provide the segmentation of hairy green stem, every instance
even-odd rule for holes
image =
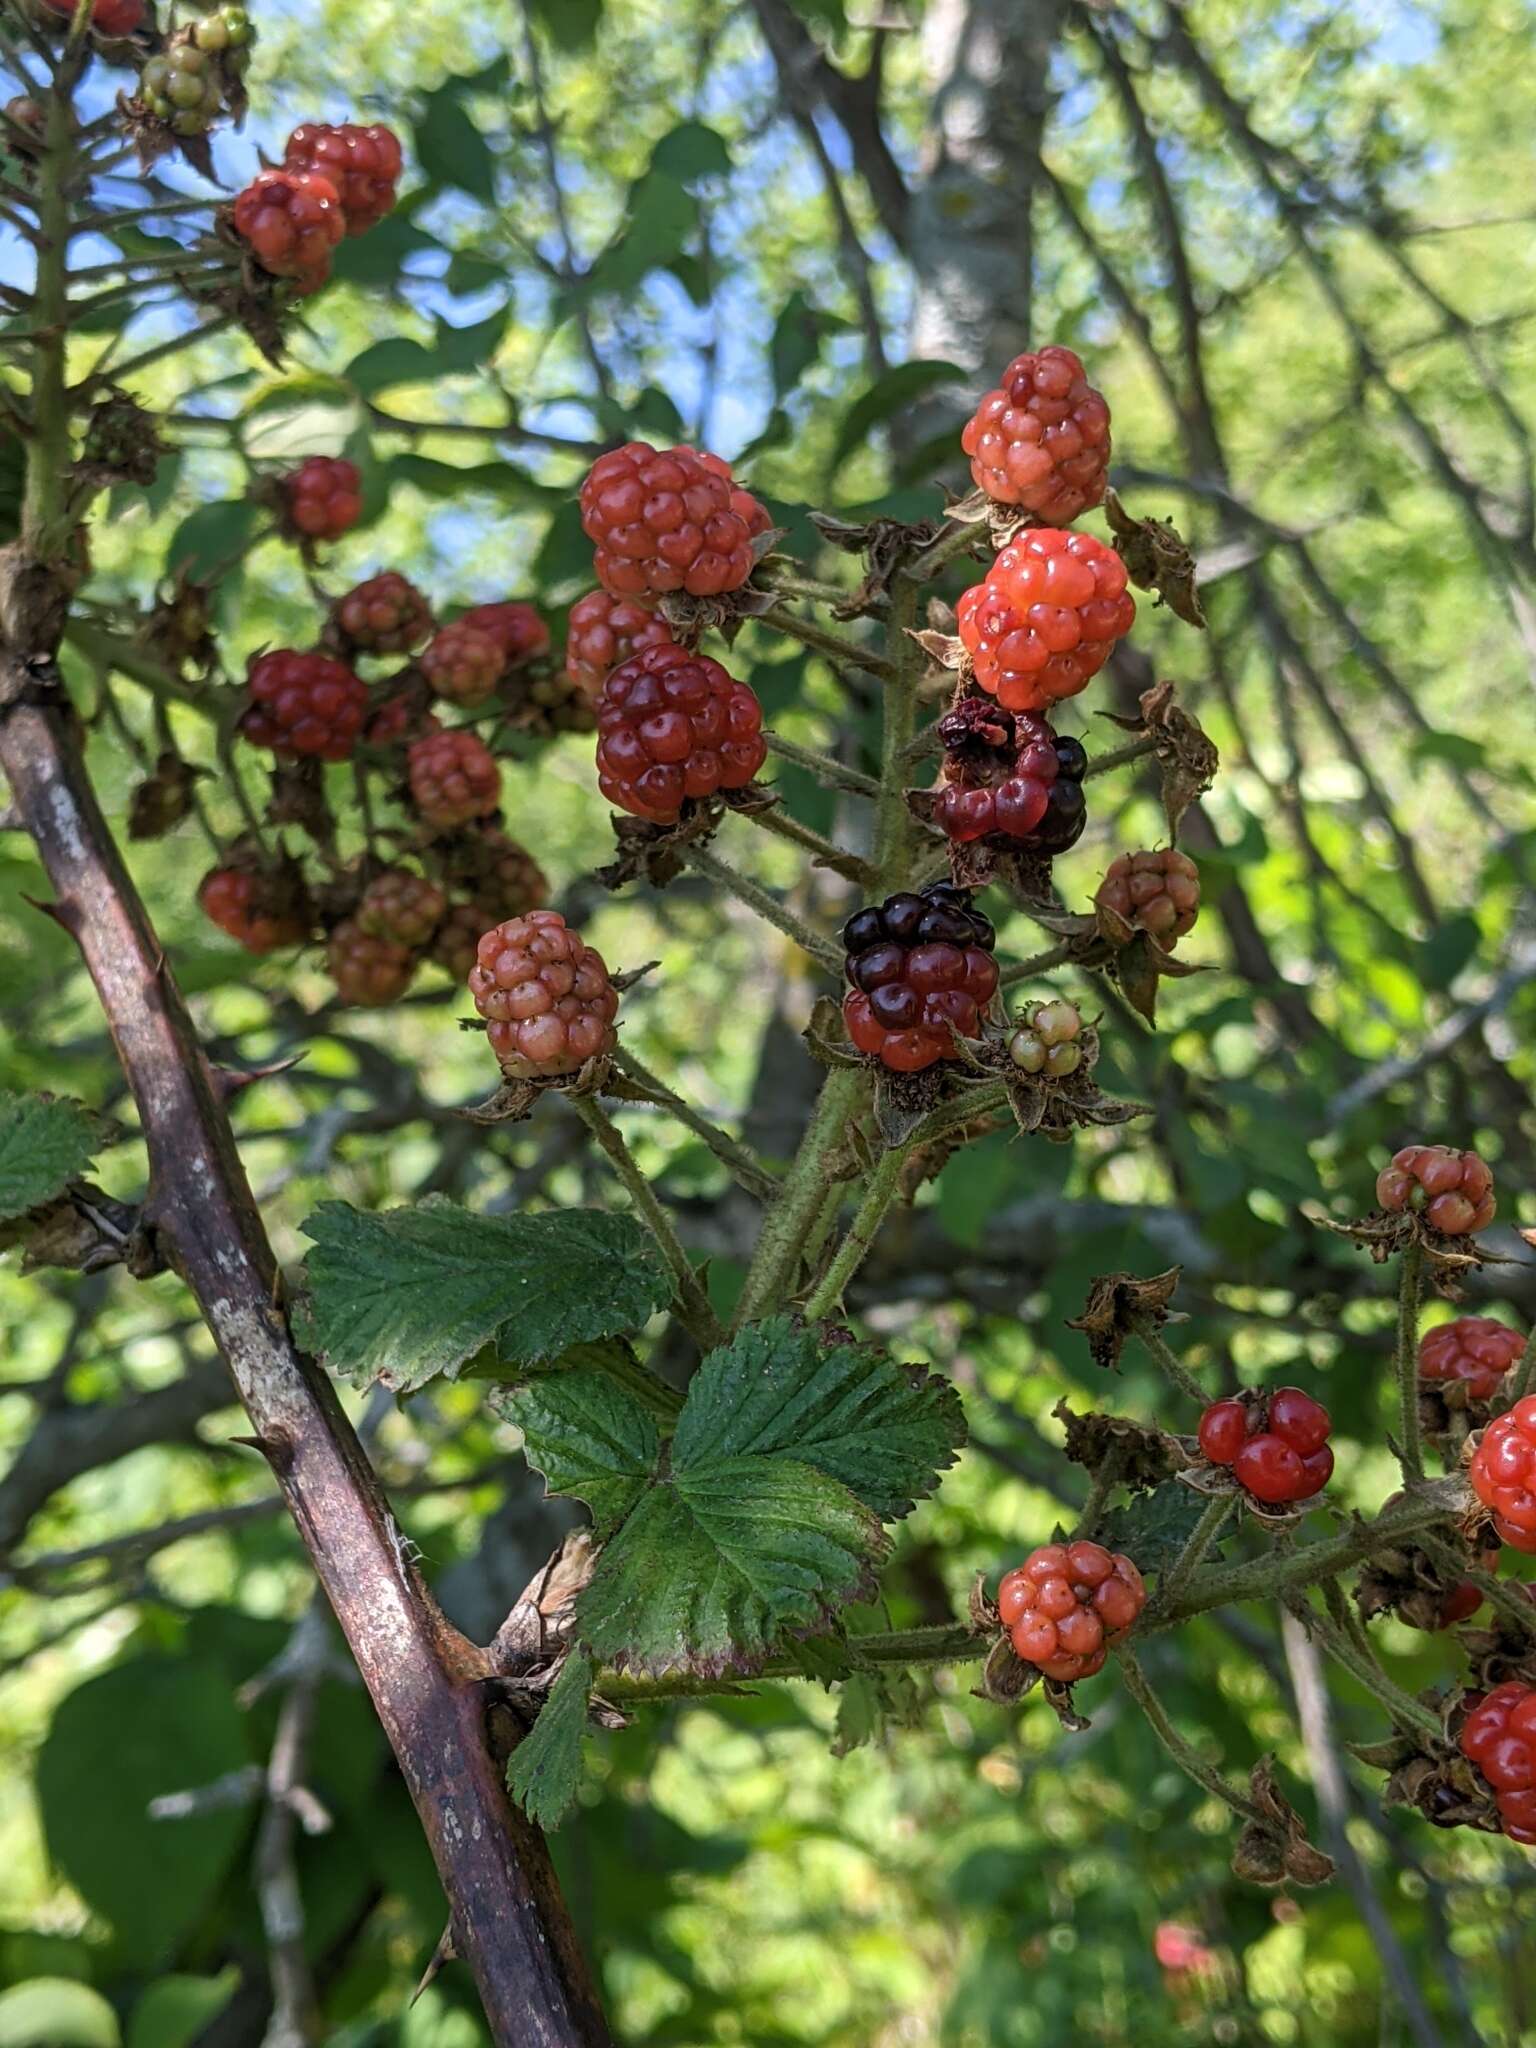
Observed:
[[[891,678],[895,670],[890,659],[866,645],[802,617],[780,604],[776,604],[756,617],[756,622],[791,637],[838,665],[858,670],[884,680]]]
[[[933,540],[906,564],[903,571],[904,577],[917,584],[934,580],[953,559],[966,553],[978,543],[987,541],[987,528],[982,524],[952,520],[943,526]]]
[[[1167,1344],[1154,1324],[1146,1318],[1137,1318],[1132,1322],[1136,1337],[1173,1386],[1203,1407],[1207,1405],[1210,1397]]]
[[[1513,1371],[1507,1378],[1502,1397],[1503,1405],[1507,1408],[1531,1392],[1533,1383],[1536,1379],[1536,1328],[1533,1328],[1521,1357]]]
[[[690,844],[683,850],[687,863],[726,889],[791,940],[826,972],[841,981],[844,955],[830,941],[817,933],[774,895],[730,866],[705,847]]]
[[[1525,1634],[1536,1636],[1536,1605],[1527,1597],[1521,1584],[1508,1582],[1474,1565],[1450,1543],[1426,1533],[1419,1538],[1422,1548],[1457,1579],[1464,1579],[1475,1585],[1495,1611]]]
[[[1383,1671],[1368,1648],[1362,1650],[1345,1628],[1319,1614],[1307,1598],[1297,1593],[1285,1599],[1286,1607],[1341,1667],[1347,1670],[1366,1691],[1376,1698],[1393,1721],[1406,1733],[1440,1739],[1444,1732],[1439,1716],[1409,1695]]]
[[[1175,1600],[1203,1561],[1236,1503],[1236,1496],[1222,1493],[1210,1499],[1180,1553],[1162,1576],[1154,1605],[1154,1612]]]
[[[1070,947],[1063,943],[1010,966],[999,975],[999,987],[1008,987],[1048,971],[1067,962],[1071,958]]]
[[[788,814],[780,805],[762,809],[745,811],[740,814],[747,822],[790,842],[811,853],[818,864],[840,875],[867,890],[873,886],[874,876],[869,864],[858,856],[842,849],[833,841]]]
[[[1111,1446],[1093,1473],[1089,1490],[1075,1525],[1073,1540],[1091,1538],[1110,1494],[1119,1480],[1125,1461],[1125,1445],[1117,1440]]]
[[[826,1080],[776,1204],[767,1213],[733,1319],[737,1327],[768,1314],[790,1290],[809,1233],[821,1213],[832,1178],[830,1167],[851,1122],[864,1109],[869,1089],[868,1075],[859,1067],[833,1069]]]
[[[1222,1772],[1200,1755],[1186,1739],[1180,1735],[1152,1689],[1132,1649],[1123,1646],[1116,1651],[1123,1682],[1174,1763],[1201,1788],[1219,1799],[1245,1819],[1261,1822],[1265,1819],[1257,1805],[1232,1785]]]
[[[871,1248],[880,1227],[898,1191],[901,1171],[907,1155],[906,1148],[893,1148],[885,1152],[868,1180],[865,1192],[838,1252],[806,1303],[804,1313],[811,1320],[833,1314],[847,1286]]]
[[[791,1650],[774,1657],[753,1671],[704,1677],[678,1672],[651,1679],[613,1671],[600,1674],[593,1688],[603,1699],[615,1704],[643,1704],[650,1701],[733,1692],[743,1686],[770,1679],[825,1679],[825,1667],[819,1660],[812,1666]],[[846,1675],[876,1667],[941,1665],[978,1660],[985,1654],[987,1643],[968,1628],[953,1624],[847,1638],[844,1645],[847,1655]]]
[[[912,741],[916,719],[916,694],[925,659],[908,632],[915,619],[918,593],[914,584],[900,579],[895,586],[888,639],[890,675],[883,695],[880,793],[876,800],[873,855],[878,887],[883,893],[902,888],[909,878],[912,819],[905,797],[907,751]]]
[[[881,787],[877,780],[829,756],[790,740],[772,730],[763,734],[769,752],[803,769],[824,785],[869,798],[879,797]]]
[[[706,1352],[725,1340],[725,1332],[666,1211],[653,1192],[616,1125],[592,1095],[572,1095],[567,1098],[613,1166],[655,1240],[678,1288],[678,1317]]]
[[[1109,772],[1143,757],[1156,750],[1157,740],[1152,737],[1144,737],[1092,758],[1085,769],[1083,779]]]
[[[774,1199],[780,1182],[751,1147],[722,1130],[668,1086],[627,1049],[620,1049],[614,1056],[614,1064],[643,1088],[655,1102],[701,1139],[732,1172],[742,1186],[761,1199]]]
[[[1424,1471],[1418,1405],[1418,1337],[1423,1285],[1423,1248],[1416,1239],[1409,1242],[1402,1255],[1396,1342],[1396,1362],[1400,1415],[1400,1462],[1405,1479],[1411,1482],[1422,1479]]]

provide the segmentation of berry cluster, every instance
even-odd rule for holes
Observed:
[[[1329,1443],[1331,1421],[1327,1409],[1299,1388],[1281,1387],[1265,1397],[1219,1400],[1205,1408],[1198,1424],[1198,1442],[1203,1455],[1214,1464],[1230,1468],[1242,1489],[1266,1505],[1288,1504],[1310,1499],[1322,1489],[1332,1474],[1334,1461]]]
[[[535,910],[501,924],[481,936],[468,984],[477,1009],[489,1024],[488,1038],[504,1072],[513,1078],[554,1078],[574,1073],[590,1060],[611,1050],[616,1041],[613,1023],[619,1001],[602,960],[555,911]]]
[[[1376,1194],[1381,1207],[1391,1213],[1418,1212],[1432,1229],[1445,1235],[1460,1236],[1485,1229],[1497,1213],[1492,1172],[1474,1152],[1442,1146],[1413,1145],[1399,1150],[1377,1177]]]
[[[288,525],[308,540],[336,540],[352,529],[362,516],[361,480],[357,467],[347,459],[312,456],[281,479],[279,485]]]
[[[440,628],[420,657],[419,669],[436,696],[470,709],[484,702],[493,693],[506,667],[505,658],[496,639],[464,618]]]
[[[1524,1341],[1516,1330],[1492,1318],[1465,1316],[1431,1328],[1420,1339],[1418,1365],[1421,1380],[1447,1388],[1456,1387],[1472,1400],[1487,1401],[1495,1394],[1506,1371],[1522,1356]]]
[[[390,869],[375,877],[366,888],[354,916],[358,930],[368,937],[386,940],[408,948],[427,944],[448,908],[446,892],[429,878],[404,869]]]
[[[321,653],[274,649],[255,658],[248,671],[248,704],[240,719],[240,732],[252,744],[269,748],[281,759],[314,758],[329,761],[343,761],[351,756],[369,710],[367,686],[341,662]]]
[[[326,177],[306,171],[269,168],[261,170],[235,199],[232,218],[235,234],[248,244],[258,265],[270,275],[292,281],[297,296],[310,296],[328,281],[332,253],[345,234],[345,220],[335,186]]]
[[[1141,1574],[1130,1558],[1089,1541],[1044,1545],[1000,1581],[997,1603],[1000,1618],[1020,1659],[1037,1666],[1046,1677],[1066,1684],[1095,1674],[1102,1668],[1108,1648],[1131,1628],[1145,1605],[1146,1593]]]
[[[588,593],[571,608],[568,620],[565,672],[574,687],[595,702],[611,670],[646,649],[671,643],[672,634],[664,619],[633,599],[615,597],[602,588]]]
[[[667,641],[632,656],[609,672],[598,703],[597,781],[604,797],[625,811],[660,826],[676,823],[686,802],[747,787],[766,759],[761,708],[753,691],[714,660]]]
[[[500,772],[495,758],[477,734],[461,728],[429,732],[411,744],[408,751],[407,768],[412,803],[425,823],[444,829],[467,824],[494,812],[500,804]]]
[[[1105,663],[1116,641],[1130,629],[1136,613],[1123,562],[1113,551],[1089,534],[1045,528],[1027,531],[998,554],[984,581],[962,593],[957,609],[958,633],[971,658],[977,683],[1012,712],[1036,710],[1080,692]]]
[[[360,1007],[383,1007],[396,1001],[407,991],[417,963],[409,946],[366,932],[355,918],[339,922],[330,933],[326,953],[327,968],[344,1003]]]
[[[1195,925],[1200,900],[1199,875],[1195,862],[1176,848],[1124,853],[1112,860],[1094,900],[1134,929],[1148,933],[1168,950]]]
[[[169,43],[162,53],[147,60],[140,75],[139,97],[150,113],[182,137],[206,133],[218,117],[224,101],[223,63],[243,55],[252,35],[249,20],[244,8],[231,7],[194,21],[183,38]]]
[[[347,235],[359,235],[384,218],[395,205],[395,187],[403,165],[401,145],[391,130],[383,126],[302,124],[291,133],[284,151],[284,169],[318,175],[328,180],[336,192]]]
[[[748,493],[734,485],[729,468],[720,458],[682,446],[660,452],[646,443],[632,443],[599,457],[580,489],[582,530],[595,546],[594,566],[599,582],[612,596],[651,599],[678,591],[694,597],[713,597],[735,590],[748,580],[755,562],[753,540],[770,526],[766,510]]]
[[[505,668],[516,667],[549,650],[550,636],[548,625],[533,605],[519,601],[499,601],[471,607],[459,617],[456,624],[485,634],[499,648]]]
[[[396,571],[387,571],[369,578],[346,593],[334,608],[333,615],[339,634],[353,649],[374,654],[402,653],[419,646],[433,632],[434,620],[428,599],[406,578]]]
[[[994,929],[984,915],[971,908],[971,892],[948,883],[934,883],[921,892],[899,892],[853,914],[843,928],[847,977],[852,986],[842,1010],[853,1045],[893,1071],[911,1073],[957,1055],[956,1035],[972,1039],[980,1034],[982,1012],[998,987]]]
[[[1494,1419],[1483,1432],[1472,1457],[1468,1477],[1476,1497],[1492,1512],[1494,1529],[1502,1542],[1521,1552],[1536,1553],[1536,1396],[1525,1395],[1509,1412]]]
[[[287,946],[301,944],[310,937],[313,918],[291,878],[272,876],[250,866],[226,865],[211,870],[199,884],[198,901],[206,917],[249,952],[262,955]]]
[[[1008,1048],[1010,1058],[1022,1071],[1062,1079],[1077,1071],[1084,1056],[1079,1042],[1083,1027],[1082,1016],[1074,1004],[1057,998],[1035,1006],[1022,1020],[1010,1038]]]
[[[985,840],[1008,850],[1058,854],[1073,845],[1087,822],[1082,783],[1088,756],[1078,739],[1056,735],[1042,716],[1032,713],[1013,714],[988,697],[966,696],[938,722],[937,733],[946,750],[933,819],[956,844]]]
[[[1524,1846],[1536,1846],[1536,1689],[1515,1680],[1500,1685],[1485,1695],[1473,1696],[1458,1742],[1464,1756],[1475,1765],[1493,1791],[1505,1835]]]
[[[1103,396],[1088,384],[1082,361],[1072,350],[1055,345],[1016,357],[1003,374],[1000,387],[988,392],[960,437],[975,483],[996,502],[1021,508],[1049,526],[1065,526],[1104,497],[1110,453],[1110,413]]]

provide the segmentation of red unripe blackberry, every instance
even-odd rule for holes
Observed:
[[[101,34],[110,37],[122,37],[130,34],[143,23],[147,11],[143,0],[92,0],[90,26]],[[44,0],[44,4],[54,13],[68,18],[74,14],[74,0]]]
[[[411,800],[425,822],[443,829],[464,824],[497,810],[500,800],[500,772],[495,758],[477,735],[462,728],[430,733],[410,744],[407,761]]]
[[[356,466],[345,458],[309,457],[280,481],[288,523],[309,539],[335,540],[355,526],[362,514],[361,480]]]
[[[633,599],[615,597],[600,588],[587,594],[570,609],[565,664],[567,678],[594,703],[611,669],[649,647],[670,644],[673,637],[667,622]]]
[[[493,692],[507,665],[500,646],[489,634],[462,620],[440,627],[418,660],[421,671],[436,696],[470,708],[484,702]]]
[[[234,231],[248,244],[259,266],[272,275],[293,280],[301,297],[321,288],[329,274],[331,255],[346,231],[336,187],[324,176],[299,170],[263,169],[236,198],[233,209]]]
[[[672,824],[679,818],[684,802],[749,785],[766,758],[761,708],[753,691],[711,658],[669,643],[646,649],[610,671],[598,702],[598,785],[609,802],[655,824]]]
[[[952,841],[967,843],[984,839],[1010,850],[1055,853],[1066,850],[1081,834],[1087,818],[1081,780],[1088,760],[1079,740],[1057,737],[1040,714],[1012,714],[988,697],[969,696],[938,722],[937,732],[946,749],[933,819]]]
[[[1472,1400],[1487,1400],[1496,1392],[1506,1371],[1521,1357],[1526,1341],[1511,1327],[1492,1318],[1464,1316],[1426,1330],[1419,1343],[1419,1375],[1423,1381],[1460,1384]]]
[[[281,759],[310,758],[341,762],[352,755],[369,708],[368,689],[342,662],[315,652],[279,649],[257,656],[248,670],[249,703],[238,724],[245,740],[269,748]]]
[[[1201,1451],[1210,1462],[1231,1468],[1240,1485],[1256,1498],[1272,1506],[1308,1499],[1320,1491],[1332,1474],[1334,1459],[1328,1443],[1332,1422],[1325,1407],[1299,1388],[1283,1387],[1251,1401],[1227,1399],[1210,1404],[1203,1412],[1196,1432]]]
[[[375,877],[366,888],[354,916],[359,930],[369,937],[385,939],[407,948],[423,946],[431,937],[447,910],[447,897],[443,889],[427,877],[401,869],[390,869]]]
[[[1056,1681],[1071,1682],[1095,1674],[1103,1665],[1107,1646],[1124,1636],[1145,1606],[1146,1592],[1139,1570],[1129,1558],[1087,1541],[1046,1545],[1034,1551],[1024,1564],[1004,1576],[998,1591],[998,1612],[1017,1655]]]
[[[1444,1594],[1434,1625],[1438,1631],[1454,1626],[1467,1619],[1482,1605],[1485,1595],[1482,1588],[1471,1580],[1458,1581]],[[1480,1552],[1476,1559],[1477,1566],[1486,1574],[1497,1574],[1499,1559],[1499,1545],[1495,1543]],[[1529,1599],[1533,1590],[1529,1585],[1516,1582],[1515,1589]]]
[[[984,581],[962,594],[957,609],[958,636],[971,656],[977,683],[1012,711],[1038,710],[1081,691],[1106,661],[1116,641],[1130,629],[1136,613],[1123,562],[1112,550],[1089,534],[1045,528],[1025,532],[998,554]]]
[[[434,619],[428,600],[407,578],[395,571],[385,571],[366,580],[349,591],[335,606],[334,614],[339,631],[354,648],[377,654],[406,652],[421,645],[433,631]]]
[[[525,847],[494,827],[479,835],[474,885],[476,900],[492,911],[480,928],[484,931],[493,925],[543,905],[549,893],[549,883],[539,864]]]
[[[480,1015],[489,1021],[488,1037],[504,1072],[515,1078],[549,1078],[576,1072],[590,1059],[612,1050],[616,1040],[613,1024],[619,1001],[601,957],[553,910],[535,910],[496,926],[481,937],[467,983]]]
[[[1121,854],[1112,861],[1094,899],[1136,929],[1150,933],[1167,950],[1195,925],[1200,901],[1199,874],[1195,862],[1175,847]]]
[[[533,605],[519,601],[499,601],[473,607],[463,613],[456,623],[487,634],[500,649],[505,667],[515,667],[546,651],[550,644],[549,627]]]
[[[1536,1689],[1514,1679],[1473,1700],[1459,1737],[1461,1752],[1476,1766],[1492,1790],[1506,1836],[1526,1846],[1536,1845]]]
[[[199,905],[212,922],[251,953],[264,954],[286,946],[303,943],[310,936],[311,920],[298,892],[288,880],[242,866],[226,866],[209,871],[198,888]]]
[[[1494,1419],[1483,1432],[1471,1460],[1468,1477],[1476,1497],[1492,1511],[1495,1530],[1501,1541],[1522,1552],[1536,1552],[1536,1396],[1524,1396],[1509,1412]]]
[[[853,1045],[895,1072],[914,1072],[957,1055],[956,1034],[972,1039],[980,1034],[983,1010],[997,990],[998,972],[992,953],[996,936],[988,919],[970,907],[970,891],[938,882],[919,893],[899,892],[849,917],[842,934],[848,957],[844,970],[853,987],[842,1008]]]
[[[748,580],[754,565],[753,532],[766,530],[767,515],[751,496],[733,485],[728,467],[721,460],[684,447],[661,451],[638,441],[599,457],[580,488],[582,530],[594,544],[597,580],[613,595],[653,599],[675,591],[708,598],[737,589]]]
[[[327,967],[343,1003],[360,1007],[379,1007],[392,1003],[405,993],[415,971],[415,956],[407,946],[365,933],[354,920],[345,920],[334,928],[327,943]]]
[[[1100,393],[1088,384],[1082,362],[1072,350],[1054,345],[1016,357],[1004,372],[999,387],[987,393],[960,437],[975,483],[996,502],[1022,508],[1050,526],[1065,526],[1104,497],[1111,448],[1109,407]]]
[[[1436,1145],[1417,1145],[1400,1149],[1378,1176],[1376,1187],[1378,1203],[1389,1212],[1420,1212],[1430,1227],[1447,1235],[1463,1235],[1485,1229],[1497,1212],[1492,1172],[1474,1152]]]
[[[442,731],[439,721],[423,704],[413,690],[395,690],[378,700],[365,730],[364,739],[370,747],[389,747]]]
[[[291,133],[285,149],[284,167],[291,171],[319,174],[331,182],[337,193],[347,235],[358,235],[387,215],[395,204],[395,184],[402,170],[402,149],[394,133],[385,126],[302,124]]]

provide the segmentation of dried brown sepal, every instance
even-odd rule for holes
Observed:
[[[695,648],[708,630],[718,632],[730,646],[748,620],[771,611],[782,600],[782,593],[750,580],[735,590],[710,597],[696,597],[683,592],[668,593],[660,598],[656,608],[669,625],[678,644]],[[775,531],[758,537],[753,546],[760,562],[780,535]]]
[[[596,870],[596,877],[607,889],[615,891],[640,878],[660,889],[675,879],[686,867],[686,848],[709,843],[724,816],[724,806],[718,795],[703,799],[686,799],[676,824],[660,825],[626,815],[612,814],[616,847],[616,859]]]
[[[1363,1567],[1354,1587],[1354,1598],[1362,1620],[1368,1622],[1383,1613],[1392,1613],[1410,1626],[1430,1633],[1438,1629],[1444,1601],[1459,1581],[1433,1557],[1411,1542],[1375,1552]],[[1476,1553],[1468,1553],[1468,1569],[1472,1568]]]
[[[951,1063],[940,1061],[916,1073],[901,1073],[890,1070],[877,1060],[869,1059],[865,1062],[873,1069],[875,1077],[873,1116],[876,1129],[887,1150],[904,1147],[920,1124],[944,1099],[947,1092],[945,1068]]]
[[[1532,1606],[1528,1619],[1507,1614],[1499,1609],[1492,1609],[1489,1627],[1477,1629],[1462,1628],[1458,1639],[1467,1658],[1466,1685],[1473,1691],[1487,1691],[1512,1679],[1528,1686],[1536,1686],[1536,1605]],[[1522,1599],[1529,1596],[1514,1582],[1508,1582]]]
[[[612,1067],[611,1057],[600,1053],[584,1064],[576,1074],[534,1078],[505,1078],[492,1095],[479,1104],[460,1109],[456,1113],[466,1121],[483,1126],[526,1120],[541,1096],[552,1091],[568,1095],[592,1095],[608,1090]]]
[[[146,1279],[168,1268],[153,1229],[138,1209],[112,1198],[91,1183],[77,1179],[57,1198],[0,1224],[0,1253],[21,1246],[23,1274],[50,1267],[88,1274],[121,1265],[135,1278]]]
[[[908,635],[929,657],[940,670],[959,674],[968,685],[970,678],[970,658],[958,636],[948,632],[929,627],[908,629]]]
[[[980,1682],[974,1690],[974,1696],[1002,1705],[1015,1705],[1041,1682],[1042,1675],[1038,1667],[1018,1658],[1007,1635],[1003,1633],[994,1644],[986,1657]]]
[[[245,331],[263,357],[278,368],[285,360],[283,334],[287,322],[299,302],[291,283],[267,273],[256,263],[247,243],[234,231],[232,204],[216,209],[213,226],[220,241],[232,251],[232,269],[211,281],[205,276],[185,287],[192,300],[230,318]]]
[[[172,748],[160,753],[150,774],[136,785],[131,795],[128,816],[128,836],[134,841],[151,840],[165,836],[190,814],[196,781],[210,772],[187,761]]]
[[[333,847],[335,839],[335,819],[326,796],[322,764],[314,757],[279,763],[272,770],[267,818],[274,826],[291,825],[301,828],[321,847]]]
[[[1325,1883],[1334,1875],[1334,1861],[1309,1843],[1303,1822],[1280,1790],[1272,1756],[1261,1757],[1249,1774],[1248,1795],[1263,1818],[1248,1822],[1242,1831],[1232,1862],[1233,1873],[1260,1884],[1273,1884],[1288,1880],[1307,1887]],[[1278,1874],[1268,1875],[1278,1860]]]
[[[184,565],[159,592],[137,635],[141,645],[179,675],[188,666],[204,677],[210,672],[218,655],[213,630],[209,588],[193,578]]]
[[[1433,1825],[1443,1828],[1468,1827],[1486,1833],[1502,1833],[1502,1825],[1492,1790],[1473,1765],[1449,1744],[1421,1751],[1413,1750],[1392,1768],[1382,1789],[1382,1804],[1411,1806]]]
[[[154,113],[143,99],[127,93],[118,93],[117,108],[125,137],[136,156],[140,170],[148,174],[161,158],[178,149],[200,174],[211,182],[216,178],[210,139],[207,134],[182,136]]]
[[[1469,1271],[1488,1265],[1519,1263],[1484,1250],[1474,1236],[1449,1236],[1431,1228],[1420,1211],[1391,1212],[1378,1209],[1360,1218],[1338,1219],[1313,1213],[1309,1220],[1369,1251],[1375,1263],[1381,1264],[1416,1241],[1423,1249],[1426,1274],[1440,1296],[1456,1303],[1464,1298],[1463,1280]]]
[[[1044,1697],[1056,1715],[1063,1730],[1069,1733],[1085,1732],[1091,1725],[1089,1719],[1077,1712],[1074,1702],[1073,1686],[1069,1683],[1046,1678],[1043,1684]]]
[[[802,1034],[810,1053],[821,1065],[829,1067],[861,1067],[870,1063],[854,1049],[848,1039],[840,1005],[833,996],[823,995],[817,998]]]
[[[1179,1462],[1178,1439],[1126,1417],[1092,1411],[1080,1415],[1073,1412],[1063,1398],[1051,1412],[1063,1424],[1066,1433],[1065,1456],[1096,1474],[1111,1456],[1116,1459],[1116,1481],[1132,1490],[1153,1490],[1175,1471]]]
[[[843,620],[884,613],[888,608],[892,583],[903,567],[935,539],[939,524],[932,520],[909,523],[883,517],[859,525],[813,511],[809,519],[827,541],[844,552],[862,555],[865,559],[865,574],[857,591],[832,606],[833,617]]]
[[[1139,588],[1156,590],[1160,601],[1186,622],[1203,630],[1206,621],[1196,587],[1196,564],[1189,546],[1171,524],[1154,519],[1135,519],[1126,511],[1113,488],[1107,489],[1102,503],[1113,537],[1112,544],[1124,562],[1129,579]]]
[[[135,402],[125,391],[113,390],[93,408],[87,422],[79,458],[73,469],[77,481],[91,489],[106,489],[119,482],[130,482],[146,487],[154,482],[159,459],[167,451],[159,438],[157,418]]]
[[[590,1529],[580,1528],[568,1532],[560,1545],[524,1588],[487,1648],[493,1671],[516,1678],[522,1683],[552,1683],[575,1625],[575,1599],[591,1580],[599,1551]]]
[[[1176,839],[1182,818],[1190,805],[1211,788],[1221,765],[1218,750],[1198,722],[1177,703],[1174,683],[1164,680],[1140,695],[1140,716],[1133,718],[1109,714],[1113,722],[1129,732],[1152,736],[1161,775],[1161,796],[1171,838]]]
[[[1145,1278],[1124,1273],[1114,1273],[1094,1278],[1082,1314],[1067,1321],[1067,1327],[1083,1332],[1096,1363],[1106,1369],[1116,1369],[1125,1344],[1136,1334],[1139,1322],[1158,1330],[1169,1320],[1170,1306],[1183,1271],[1179,1265]]]
[[[1000,1613],[996,1603],[987,1592],[985,1574],[978,1573],[972,1585],[968,1600],[968,1615],[972,1628],[978,1633],[988,1633],[1001,1627]]]

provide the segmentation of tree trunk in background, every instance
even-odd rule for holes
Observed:
[[[922,26],[922,58],[931,118],[923,144],[921,181],[913,197],[906,248],[916,278],[910,343],[912,357],[949,360],[973,373],[972,395],[978,395],[1031,337],[1032,201],[1049,97],[1048,64],[1064,15],[1062,0],[930,0]],[[941,430],[958,412],[961,393],[954,387],[920,410],[914,441]]]

